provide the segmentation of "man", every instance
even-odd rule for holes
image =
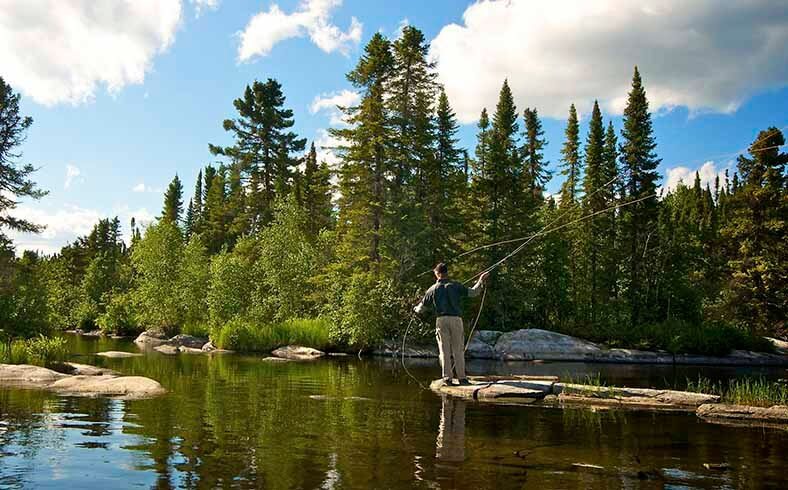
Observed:
[[[448,275],[448,266],[444,263],[439,263],[433,270],[437,280],[435,284],[429,288],[421,302],[414,309],[419,315],[428,308],[432,309],[436,315],[436,334],[443,381],[447,384],[451,384],[452,377],[456,377],[461,385],[469,384],[466,377],[464,359],[464,329],[463,325],[461,303],[463,297],[477,297],[481,292],[488,273],[482,274],[473,288],[468,288],[462,284],[454,281],[450,281]]]

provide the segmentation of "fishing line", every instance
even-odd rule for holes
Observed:
[[[410,372],[406,366],[405,361],[405,347],[406,339],[410,329],[414,322],[415,316],[412,312],[411,317],[409,323],[403,336],[401,351],[401,363],[404,370],[408,376],[418,384],[421,388],[425,390],[429,390],[422,382],[413,375]]]

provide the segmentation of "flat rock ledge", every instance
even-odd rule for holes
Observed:
[[[782,350],[788,343],[770,339],[776,346],[778,353],[758,353],[749,351],[735,350],[728,355],[720,357],[685,354],[674,355],[663,351],[654,352],[631,349],[608,349],[589,341],[546,330],[532,328],[503,333],[498,331],[484,330],[475,332],[468,346],[466,354],[467,359],[488,359],[506,361],[557,361],[648,364],[725,365],[735,366],[756,365],[766,365],[781,366],[788,365],[788,351]],[[393,341],[388,341],[373,351],[374,355],[397,357],[402,356],[402,345]],[[404,350],[405,357],[437,357],[437,349],[433,347],[418,347],[406,346]]]
[[[781,424],[788,424],[788,406],[776,405],[768,408],[738,405],[720,404],[705,404],[698,407],[696,413],[700,418],[705,419],[728,421],[763,422],[767,422]]]
[[[624,408],[672,409],[690,411],[701,405],[719,403],[719,396],[677,391],[635,388],[604,387],[562,383],[556,377],[544,376],[515,376],[509,377],[492,376],[488,377],[471,377],[468,385],[448,385],[442,380],[437,380],[431,383],[431,390],[452,396],[481,401],[496,401],[530,403],[543,401],[547,404],[576,404]]]
[[[292,345],[281,347],[271,352],[272,356],[285,359],[302,361],[307,360],[314,360],[327,355],[323,352],[314,348]]]
[[[82,367],[81,372],[92,372],[97,374],[87,374],[67,375],[40,366],[0,364],[0,386],[10,386],[22,388],[29,388],[46,389],[62,395],[75,396],[96,397],[101,396],[122,399],[137,399],[157,396],[167,392],[157,381],[148,378],[139,376],[119,376],[112,374],[107,374],[107,370],[91,366],[94,372]]]

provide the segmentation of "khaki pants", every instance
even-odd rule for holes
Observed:
[[[457,316],[439,316],[436,321],[436,337],[439,349],[439,356],[443,378],[451,378],[464,379],[466,376],[465,372],[464,353],[464,330],[462,318]],[[452,365],[454,369],[456,376],[452,376]]]

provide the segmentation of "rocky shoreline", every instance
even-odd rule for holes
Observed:
[[[673,354],[666,352],[655,352],[630,349],[608,349],[595,343],[555,332],[539,329],[522,329],[505,333],[497,331],[484,330],[475,332],[467,348],[466,358],[505,361],[559,361],[609,363],[707,365],[722,366],[788,366],[788,355],[776,344],[779,353],[764,353],[736,350],[722,357],[687,354]],[[433,347],[405,347],[404,357],[426,358],[437,357],[437,349]],[[391,341],[372,351],[374,355],[398,357],[402,355],[401,344]]]

